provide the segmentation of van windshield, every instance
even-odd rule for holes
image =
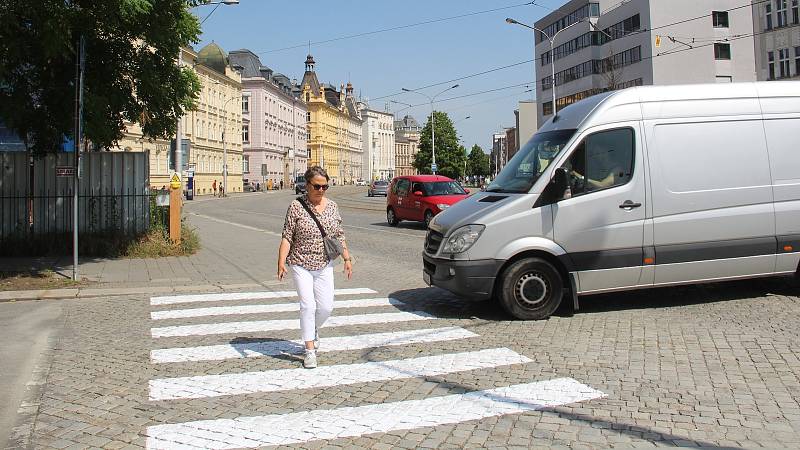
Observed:
[[[574,129],[538,133],[512,158],[488,187],[486,192],[511,193],[527,193],[576,132]]]

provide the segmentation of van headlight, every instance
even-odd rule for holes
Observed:
[[[483,225],[468,225],[458,229],[448,238],[441,251],[442,253],[453,254],[463,253],[469,249],[478,239],[486,227]]]

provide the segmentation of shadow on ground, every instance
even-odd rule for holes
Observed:
[[[666,288],[657,288],[579,297],[579,311],[574,314],[579,315],[654,308],[669,308],[740,300],[771,295],[800,296],[800,279],[788,277],[744,280],[709,284],[678,286]],[[399,299],[415,309],[436,315],[437,317],[458,319],[475,318],[492,321],[513,319],[503,311],[500,305],[494,300],[477,302],[464,299],[441,289],[433,287],[397,291],[390,293],[390,297]],[[566,297],[554,316],[568,317],[573,315],[571,300]]]

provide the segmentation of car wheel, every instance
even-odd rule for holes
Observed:
[[[434,215],[433,215],[432,211],[428,210],[426,210],[424,215],[424,219],[425,227],[428,228],[432,220]]]
[[[526,258],[515,262],[505,269],[501,276],[498,295],[502,307],[515,318],[525,320],[535,320],[546,319],[558,309],[563,297],[563,281],[557,269],[550,263],[540,258]]]
[[[387,211],[387,223],[391,226],[396,226],[398,225],[400,221],[396,216],[395,212],[392,208],[388,208]]]

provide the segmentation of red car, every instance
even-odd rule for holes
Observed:
[[[436,175],[418,175],[416,176],[403,176],[393,179],[388,189],[387,202],[387,222],[392,226],[396,226],[401,220],[422,221],[427,226],[436,214],[467,197],[469,193],[458,182],[447,177]]]

